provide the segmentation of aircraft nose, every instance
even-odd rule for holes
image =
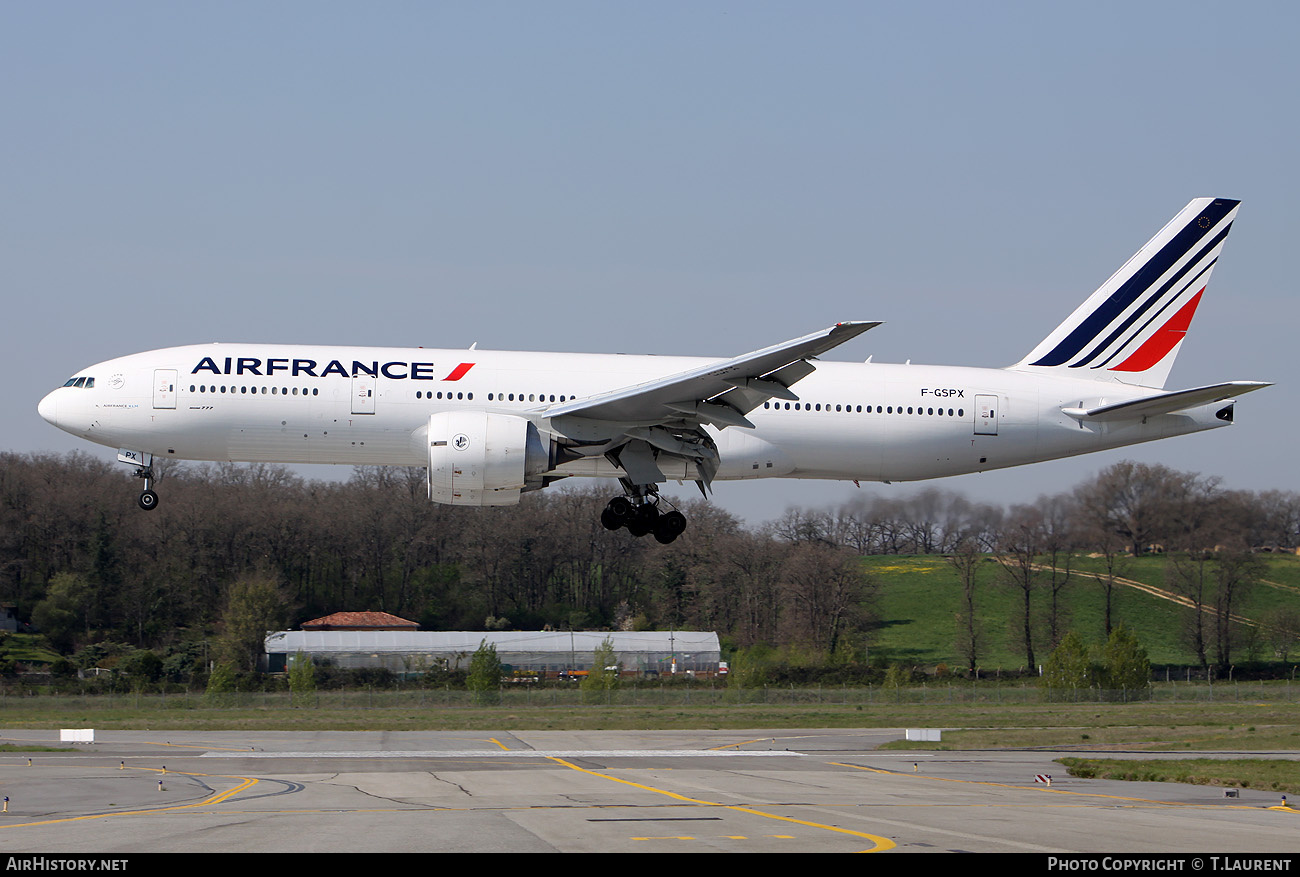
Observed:
[[[38,412],[41,417],[49,423],[58,427],[57,418],[57,408],[56,395],[57,391],[48,394],[42,399],[38,405]]]

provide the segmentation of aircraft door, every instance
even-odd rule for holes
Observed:
[[[176,409],[176,384],[178,371],[174,369],[154,369],[153,409]]]
[[[975,418],[974,435],[998,435],[998,427],[999,397],[995,395],[975,395]]]
[[[375,398],[377,390],[377,377],[365,374],[358,374],[353,376],[352,383],[352,414],[375,414]]]

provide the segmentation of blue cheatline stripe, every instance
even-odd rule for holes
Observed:
[[[1057,366],[1065,363],[1077,354],[1166,272],[1203,239],[1229,213],[1241,202],[1234,200],[1221,200],[1216,200],[1184,226],[1160,251],[1143,265],[1104,303],[1090,314],[1064,339],[1051,351],[1032,364],[1036,366]],[[1209,220],[1205,227],[1200,226],[1202,216]]]
[[[1130,336],[1123,344],[1118,347],[1103,361],[1090,367],[1094,369],[1103,368],[1119,355],[1154,322],[1159,319],[1171,306],[1180,301],[1184,293],[1190,288],[1194,288],[1198,283],[1201,277],[1217,263],[1217,257],[1208,262],[1194,277],[1189,280],[1137,329]]]
[[[1231,222],[1217,235],[1164,284],[1159,290],[1150,295],[1100,344],[1095,347],[1085,356],[1071,363],[1071,367],[1085,366],[1105,350],[1124,332],[1156,303],[1160,301],[1171,288],[1185,277],[1188,272],[1202,264],[1210,253],[1220,246],[1231,227]]]

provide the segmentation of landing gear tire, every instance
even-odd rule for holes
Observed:
[[[606,507],[606,512],[608,512],[612,520],[617,520],[621,526],[627,523],[635,514],[636,508],[628,497],[624,496],[619,496],[610,500]]]
[[[671,544],[686,528],[686,518],[681,512],[674,510],[658,517],[653,529],[655,539],[662,544]]]
[[[158,494],[149,488],[141,493],[138,499],[138,504],[141,509],[147,511],[151,511],[157,508],[159,500]]]
[[[620,496],[610,500],[606,507],[602,512],[600,519],[603,526],[609,530],[616,530],[629,524],[636,516],[638,510],[626,496]]]
[[[636,512],[633,518],[628,521],[626,525],[630,533],[635,537],[642,537],[653,531],[660,516],[657,508],[652,505],[643,505]]]

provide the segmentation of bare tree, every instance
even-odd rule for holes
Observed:
[[[1020,593],[1021,609],[1017,635],[1024,650],[1027,668],[1032,672],[1036,669],[1033,595],[1039,589],[1042,576],[1038,558],[1044,551],[1045,537],[1041,511],[1031,506],[1016,506],[1002,526],[996,547],[995,557],[1000,566],[1004,584]]]
[[[983,649],[984,633],[976,615],[976,590],[980,569],[984,561],[980,546],[973,538],[964,538],[959,541],[951,554],[946,556],[946,560],[956,573],[962,589],[962,610],[957,617],[957,633],[956,646],[958,651],[966,661],[969,674],[974,676],[978,667],[978,659]]]
[[[1271,610],[1264,618],[1264,625],[1276,658],[1285,663],[1290,659],[1290,655],[1300,637],[1300,610],[1288,607]]]
[[[1113,528],[1104,516],[1097,516],[1081,503],[1076,503],[1074,507],[1078,537],[1082,545],[1086,545],[1101,558],[1103,572],[1095,578],[1101,588],[1103,599],[1103,625],[1105,634],[1108,638],[1116,625],[1114,599],[1118,580],[1126,576],[1131,565],[1130,543],[1128,539]]]
[[[1166,564],[1166,584],[1186,601],[1187,610],[1184,615],[1182,638],[1204,670],[1209,664],[1208,654],[1210,634],[1207,624],[1207,606],[1212,597],[1210,554],[1203,552],[1180,552],[1169,555]]]
[[[1295,547],[1300,541],[1300,494],[1293,491],[1270,490],[1255,495],[1249,504],[1256,510],[1248,543],[1252,547],[1261,547],[1275,550]]]
[[[1217,555],[1215,567],[1215,581],[1216,589],[1214,603],[1216,661],[1221,669],[1226,670],[1232,665],[1232,656],[1237,643],[1240,626],[1236,611],[1251,589],[1265,573],[1265,566],[1259,558],[1246,549],[1224,550]]]
[[[874,595],[874,582],[865,574],[858,559],[848,551],[810,544],[798,546],[790,552],[782,568],[782,596],[786,607],[784,613],[789,640],[804,643],[826,654],[834,653],[842,636],[861,627],[866,618],[869,603]]]
[[[831,544],[828,515],[824,512],[804,509],[800,507],[791,507],[770,526],[771,532],[779,539],[794,545],[809,543]]]
[[[1073,504],[1071,497],[1065,494],[1039,497],[1036,505],[1040,511],[1045,584],[1049,599],[1046,616],[1049,647],[1055,648],[1064,635],[1069,624],[1063,606],[1063,594],[1073,577],[1073,566],[1078,545],[1072,524]]]
[[[1104,470],[1091,482],[1076,489],[1075,497],[1080,514],[1092,531],[1108,531],[1124,538],[1133,556],[1143,554],[1154,545],[1164,543],[1186,529],[1189,523],[1185,516],[1191,509],[1183,503],[1188,494],[1196,491],[1198,476],[1173,470],[1161,465],[1123,461]]]

